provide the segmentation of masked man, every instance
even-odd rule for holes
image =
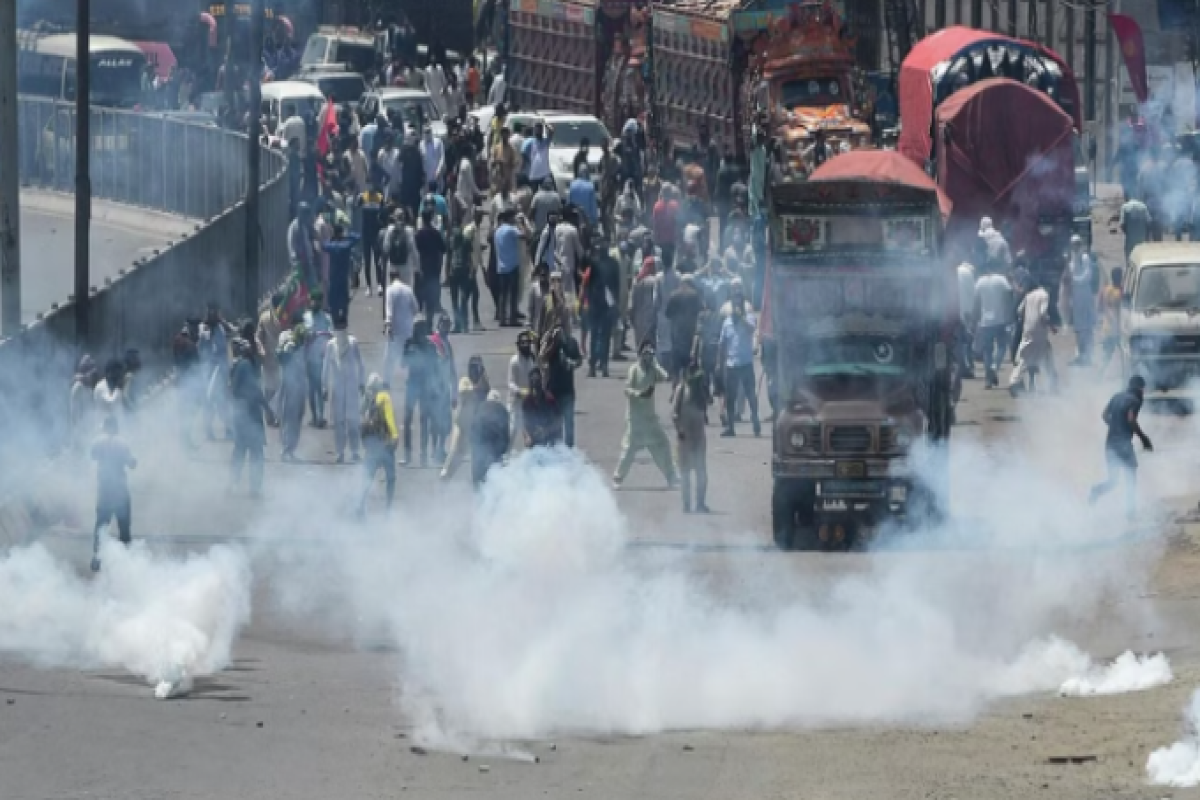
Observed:
[[[654,403],[655,386],[660,382],[669,381],[669,375],[656,361],[654,347],[650,342],[643,342],[639,351],[639,360],[629,370],[625,392],[628,402],[626,425],[618,466],[613,477],[614,487],[619,488],[623,483],[637,454],[643,449],[647,449],[671,487],[675,487],[677,480],[669,440],[656,414]]]

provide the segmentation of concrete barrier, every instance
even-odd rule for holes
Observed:
[[[66,304],[24,327],[19,335],[0,341],[0,546],[23,540],[45,515],[37,507],[35,484],[41,479],[38,467],[63,448],[69,432],[69,395],[74,365],[82,353],[90,353],[99,365],[133,347],[140,351],[147,374],[155,381],[171,367],[172,340],[189,314],[201,314],[207,302],[218,302],[230,318],[256,313],[263,299],[286,278],[289,268],[285,234],[289,219],[289,193],[285,160],[279,152],[263,150],[260,220],[260,275],[257,287],[245,287],[245,235],[246,137],[223,129],[105,109],[93,109],[93,196],[207,220],[194,234],[184,237],[91,293],[88,340],[77,343],[73,304]],[[63,151],[73,146],[74,112],[71,105],[21,97],[20,101],[22,181],[33,186],[70,190],[75,178],[67,173]],[[26,253],[25,266],[36,262]]]

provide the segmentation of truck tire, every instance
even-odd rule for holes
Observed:
[[[821,548],[814,522],[813,501],[813,493],[811,484],[777,480],[774,484],[772,498],[772,522],[774,543],[781,551],[814,551]]]

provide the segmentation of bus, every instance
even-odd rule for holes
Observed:
[[[74,101],[76,92],[76,35],[72,33],[44,33],[37,31],[21,31],[18,36],[18,92],[23,94],[63,101]],[[111,36],[93,35],[90,39],[90,105],[131,109],[141,103],[143,96],[142,83],[147,61],[145,53],[134,43]]]

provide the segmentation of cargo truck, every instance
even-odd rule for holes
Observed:
[[[935,520],[946,494],[946,458],[952,422],[950,358],[958,314],[954,267],[942,256],[942,232],[951,205],[929,176],[896,151],[862,151],[836,156],[804,180],[790,179],[770,185],[768,265],[762,336],[779,399],[773,433],[773,540],[782,549],[834,549],[868,541],[882,530],[903,530]]]
[[[1092,239],[1088,173],[1079,135],[1081,128],[1079,90],[1072,72],[1060,56],[1038,44],[962,27],[949,28],[922,39],[904,61],[898,81],[902,127],[898,149],[933,176],[955,206],[948,237],[966,242],[974,237],[981,216],[991,216],[997,228],[1007,233],[1012,252],[1025,251],[1029,268],[1055,295],[1071,235],[1078,233],[1089,247]]]
[[[739,153],[745,153],[752,125],[758,118],[797,155],[820,128],[835,146],[863,147],[870,143],[870,127],[862,120],[866,86],[854,67],[855,42],[835,5],[791,0],[679,0],[647,3],[643,0],[506,0],[501,46],[511,99],[523,109],[554,110],[595,115],[617,132],[627,118],[649,111],[649,128],[657,145],[668,139],[681,150],[697,150],[701,129]]]

